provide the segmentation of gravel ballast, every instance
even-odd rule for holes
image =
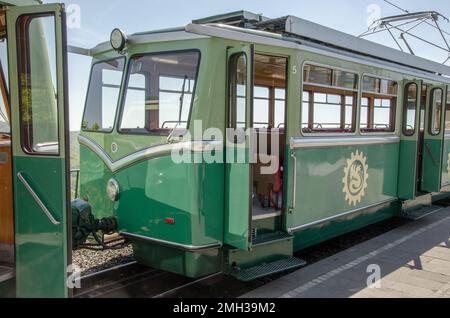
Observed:
[[[73,264],[77,266],[80,270],[82,276],[88,275],[97,272],[134,261],[133,254],[133,250],[131,244],[128,244],[119,249],[94,250],[86,249],[80,249],[74,250],[72,256]]]

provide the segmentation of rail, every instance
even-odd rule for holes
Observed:
[[[25,179],[21,171],[17,175],[18,178],[22,183],[28,191],[35,201],[36,203],[41,209],[50,221],[55,226],[60,224],[61,223],[54,218],[49,210],[42,201],[30,185]]]

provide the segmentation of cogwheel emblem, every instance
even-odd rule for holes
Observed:
[[[351,159],[347,159],[347,165],[344,169],[344,173],[343,184],[344,184],[343,191],[345,194],[345,199],[348,203],[350,205],[356,206],[357,203],[360,203],[365,194],[365,191],[368,185],[367,182],[369,176],[368,171],[367,159],[362,152],[357,151],[351,154]]]

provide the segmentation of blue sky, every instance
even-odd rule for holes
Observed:
[[[362,34],[367,28],[367,21],[374,12],[370,10],[375,4],[379,7],[381,16],[400,14],[400,11],[381,0],[343,0],[339,1],[325,0],[220,0],[112,0],[76,0],[65,2],[67,6],[76,5],[80,8],[80,28],[68,28],[68,44],[90,48],[103,41],[107,41],[112,28],[119,27],[128,33],[185,25],[195,19],[217,14],[239,10],[247,10],[273,18],[288,15],[294,15],[354,35]],[[69,54],[69,66],[71,121],[71,130],[79,130],[90,69],[90,58]],[[436,10],[446,16],[450,16],[450,2],[439,0],[416,1],[398,0],[391,0],[396,4],[412,12],[421,11]],[[446,58],[446,54],[430,48],[417,42],[413,42],[417,54],[441,62]],[[368,38],[390,46],[396,45],[387,35]],[[439,36],[434,30],[424,27],[421,32],[430,39],[439,41]],[[442,28],[450,33],[450,24],[441,20]],[[59,1],[43,1],[47,3]]]

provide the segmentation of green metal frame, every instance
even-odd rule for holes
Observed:
[[[425,116],[424,146],[422,167],[423,171],[421,183],[422,190],[430,192],[438,192],[441,190],[442,176],[443,149],[444,147],[445,123],[445,113],[446,105],[445,100],[447,85],[433,85],[428,88]],[[430,127],[433,119],[429,117],[433,114],[431,110],[432,106],[431,102],[434,89],[442,89],[442,100],[440,112],[441,116],[440,121],[440,130],[438,134],[434,135],[430,133]]]
[[[251,223],[252,219],[251,200],[252,172],[251,165],[249,161],[249,139],[247,138],[245,144],[245,149],[243,144],[236,145],[225,138],[226,145],[225,146],[226,157],[235,156],[235,152],[238,158],[242,155],[245,159],[244,163],[225,162],[225,205],[224,228],[224,243],[243,250],[247,250],[251,248]],[[247,70],[246,75],[246,124],[246,128],[252,127],[253,91],[253,57],[254,53],[251,45],[244,45],[228,49],[227,54],[228,66],[232,57],[238,54],[244,54],[246,61],[246,66]],[[228,75],[231,69],[228,69]]]
[[[70,224],[67,215],[69,194],[67,184],[68,173],[67,154],[68,148],[67,133],[68,113],[66,105],[67,90],[65,21],[64,4],[48,4],[34,6],[8,7],[7,14],[10,94],[12,117],[12,134],[14,193],[16,262],[16,297],[66,297],[70,295],[66,284],[68,260],[70,255],[67,224]],[[53,156],[27,154],[23,149],[21,143],[21,121],[20,109],[25,106],[20,104],[20,85],[18,73],[19,61],[17,57],[18,51],[17,45],[16,22],[19,17],[25,15],[39,15],[43,13],[48,14],[54,14],[55,20],[57,95],[59,146],[59,155]],[[38,72],[50,72],[45,67],[49,61],[41,60],[43,69]],[[32,47],[28,50],[42,50],[47,48],[39,47]],[[33,107],[39,107],[36,103]]]
[[[403,131],[403,120],[402,121],[402,126],[399,162],[399,166],[398,197],[401,199],[407,199],[411,200],[416,198],[416,177],[417,173],[418,143],[419,134],[421,98],[422,80],[404,80],[402,84],[402,97],[401,110],[402,108],[401,116],[402,120],[404,115],[404,105],[406,96],[405,91],[406,86],[414,82],[417,86],[417,103],[416,107],[415,130],[412,136],[405,135]]]

